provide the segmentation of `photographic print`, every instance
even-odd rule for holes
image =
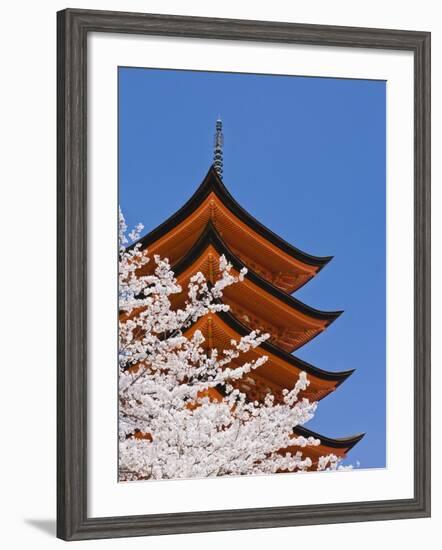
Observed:
[[[334,470],[385,467],[385,82],[379,81],[168,70],[121,67],[119,71],[119,191],[120,195],[119,322],[119,481]]]
[[[153,535],[429,517],[430,507],[430,32],[69,9],[57,13],[57,536],[67,540]]]
[[[119,210],[119,466],[118,479],[122,482],[363,469],[386,467],[386,429],[385,425],[386,343],[386,81],[121,67],[118,71]]]

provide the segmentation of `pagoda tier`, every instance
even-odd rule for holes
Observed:
[[[289,353],[302,346],[320,333],[342,313],[340,312],[322,312],[308,306],[282,291],[248,268],[248,272],[244,280],[228,287],[223,292],[223,302],[229,305],[233,314],[250,329],[257,329],[270,334],[273,343]],[[190,277],[199,271],[203,273],[209,282],[214,283],[219,276],[219,259],[222,254],[232,265],[237,275],[245,265],[227,246],[221,238],[213,224],[209,222],[202,234],[194,245],[172,269],[183,289],[187,287]],[[183,306],[185,298],[184,292],[174,298],[173,304],[176,308]]]
[[[352,448],[364,437],[363,433],[344,438],[331,438],[312,431],[302,426],[296,426],[293,431],[295,436],[313,437],[320,440],[320,446],[309,446],[302,448],[298,446],[289,447],[280,451],[283,453],[286,452],[293,454],[300,450],[305,458],[307,455],[312,461],[312,465],[311,470],[316,469],[319,457],[333,454],[339,458],[343,459]]]
[[[241,356],[241,365],[245,362],[255,360],[264,355],[268,357],[266,363],[254,370],[238,381],[231,381],[233,385],[245,393],[248,399],[262,401],[268,392],[274,393],[277,402],[282,401],[282,389],[292,389],[297,381],[301,370],[306,372],[310,383],[307,389],[301,393],[301,397],[305,397],[311,401],[318,401],[333,391],[352,374],[353,370],[342,372],[331,372],[320,369],[284,351],[270,343],[266,340],[258,347]],[[229,312],[219,312],[204,316],[185,331],[186,337],[191,337],[196,330],[200,330],[205,338],[204,346],[207,350],[214,349],[221,351],[229,348],[232,339],[237,340],[249,333],[249,329],[241,323]]]
[[[190,250],[210,220],[234,254],[251,269],[274,286],[288,293],[292,293],[315,275],[331,258],[311,256],[294,247],[265,227],[239,205],[227,190],[214,167],[212,165],[200,186],[186,204],[162,224],[138,241],[142,245],[142,249],[148,248],[148,252],[151,257],[155,254],[168,258],[173,266]]]

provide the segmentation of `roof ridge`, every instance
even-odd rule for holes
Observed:
[[[297,426],[292,430],[296,433],[305,437],[313,437],[321,440],[321,444],[328,446],[338,448],[344,448],[348,451],[362,439],[365,435],[365,433],[360,433],[356,434],[343,438],[334,438],[323,436],[320,434],[302,426]]]
[[[128,247],[129,249],[138,244],[144,249],[165,234],[170,228],[175,226],[182,222],[193,210],[199,206],[212,190],[222,201],[225,206],[244,223],[256,232],[262,233],[266,239],[278,248],[290,256],[305,264],[317,267],[317,273],[332,259],[332,256],[323,257],[311,255],[293,246],[264,225],[242,207],[234,198],[228,190],[218,174],[214,165],[212,164],[203,180],[191,197],[187,200],[183,206],[158,226]]]
[[[269,352],[297,368],[325,380],[337,381],[337,387],[353,374],[356,369],[352,369],[345,371],[328,371],[315,366],[296,356],[283,350],[277,346],[265,340],[259,347]],[[219,318],[234,330],[241,336],[243,336],[250,333],[250,329],[246,326],[230,311],[227,312],[222,311],[209,314]],[[198,321],[196,321],[187,328],[184,333],[191,329]]]
[[[211,244],[219,248],[218,252],[224,254],[229,262],[239,271],[245,266],[248,271],[246,276],[253,283],[294,309],[306,315],[310,315],[317,319],[328,321],[327,327],[343,313],[341,310],[337,311],[326,312],[312,307],[308,305],[280,289],[248,267],[228,246],[222,238],[213,223],[210,221],[206,224],[205,228],[191,248],[187,252],[177,263],[172,266],[175,276],[177,276],[190,266],[195,258],[202,252],[207,244]]]

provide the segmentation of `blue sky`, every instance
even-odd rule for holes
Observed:
[[[162,222],[186,201],[200,184],[212,161],[215,120],[221,114],[224,127],[224,183],[239,203],[269,228],[297,247],[314,255],[335,257],[320,273],[294,295],[315,308],[326,310],[344,310],[343,315],[322,334],[296,352],[299,357],[325,370],[357,369],[355,373],[332,394],[320,402],[316,416],[307,426],[330,437],[343,437],[362,432],[367,434],[349,455],[348,462],[365,467],[385,467],[385,380],[386,330],[385,307],[386,280],[385,159],[385,116],[386,82],[378,81],[127,68],[119,68],[119,183],[120,203],[130,227],[141,221],[148,232]]]

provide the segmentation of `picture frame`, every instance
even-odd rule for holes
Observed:
[[[244,529],[427,517],[430,513],[430,33],[424,32],[241,20],[68,9],[57,13],[57,227],[57,314],[58,318],[57,341],[57,536],[65,540],[74,540]],[[217,510],[128,516],[88,517],[87,429],[88,425],[87,385],[88,315],[88,203],[87,136],[88,112],[87,97],[88,55],[87,39],[90,33],[110,33],[273,43],[314,45],[332,47],[362,48],[412,52],[414,60],[414,497],[408,499]]]

